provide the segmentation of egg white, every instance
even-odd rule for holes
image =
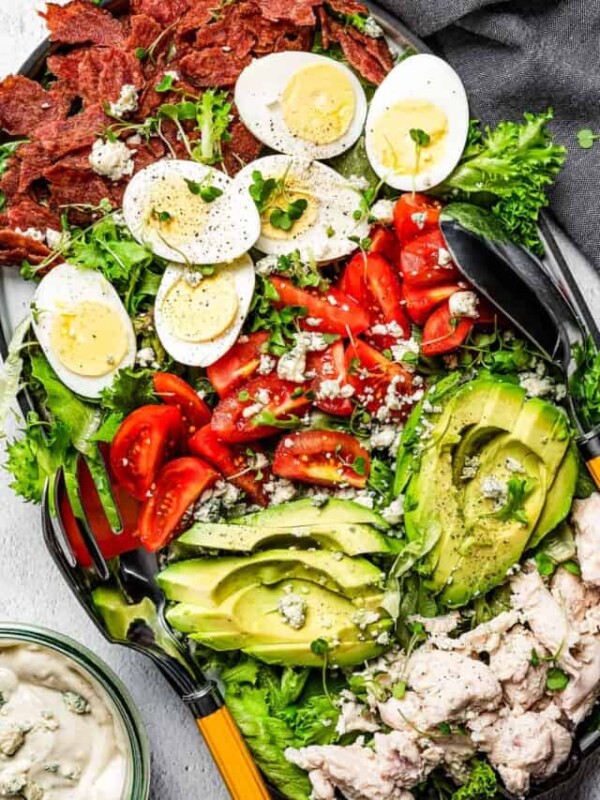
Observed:
[[[32,300],[35,310],[33,325],[35,334],[48,361],[60,379],[69,389],[86,398],[98,398],[103,390],[111,386],[117,371],[134,365],[136,353],[136,339],[132,323],[115,289],[100,272],[90,269],[79,268],[66,262],[53,268],[41,281],[37,288]],[[66,368],[52,347],[52,331],[58,316],[86,301],[104,304],[117,312],[122,321],[127,339],[127,349],[123,359],[104,375],[90,377],[77,374]]]
[[[174,335],[166,321],[163,307],[164,301],[171,287],[186,276],[187,268],[178,264],[169,264],[162,278],[155,304],[154,317],[156,332],[164,348],[176,361],[189,366],[206,367],[218,360],[231,348],[236,341],[249,310],[254,290],[255,280],[254,263],[247,254],[233,262],[218,265],[217,270],[228,272],[233,279],[238,296],[239,305],[235,320],[224,333],[207,342],[189,342]]]
[[[154,163],[137,173],[128,184],[123,201],[123,213],[128,227],[135,238],[162,258],[178,263],[208,264],[232,261],[245,253],[253,246],[260,232],[260,219],[252,199],[233,184],[230,178],[221,171],[193,161],[163,159]],[[161,236],[147,224],[148,215],[152,212],[150,198],[164,195],[165,210],[169,210],[169,195],[171,182],[182,182],[186,180],[201,184],[205,182],[221,190],[223,194],[206,205],[206,218],[186,240],[169,243],[167,236]],[[196,200],[190,192],[190,202]]]
[[[371,228],[365,215],[356,221],[352,215],[360,208],[361,193],[346,179],[330,167],[317,161],[307,161],[283,155],[265,156],[249,164],[234,178],[234,183],[247,193],[253,180],[252,174],[259,171],[265,180],[272,178],[279,179],[288,171],[288,175],[301,178],[303,186],[307,186],[307,194],[313,195],[318,202],[316,219],[310,226],[294,234],[292,229],[288,238],[282,239],[269,238],[261,232],[255,247],[265,254],[279,256],[298,250],[302,259],[325,262],[342,258],[358,248],[357,241],[351,241],[350,237],[364,239]]]
[[[454,169],[460,160],[467,138],[469,126],[469,111],[466,91],[458,75],[447,62],[433,55],[419,54],[405,59],[392,70],[377,89],[372,99],[367,117],[365,143],[367,156],[376,174],[391,187],[406,191],[425,191],[441,183]],[[374,149],[374,128],[381,115],[389,108],[405,100],[421,100],[430,102],[442,110],[448,121],[448,131],[445,141],[445,151],[443,157],[428,168],[425,164],[416,175],[409,173],[394,173],[380,162]]]
[[[259,140],[272,149],[287,154],[313,159],[329,159],[349,149],[361,135],[367,112],[367,101],[363,88],[354,73],[344,65],[324,56],[305,52],[274,53],[253,61],[240,75],[235,87],[235,103],[242,121]],[[281,99],[286,86],[295,73],[304,67],[316,64],[333,65],[348,77],[352,85],[355,103],[354,115],[346,132],[333,142],[320,145],[300,138],[291,132],[285,121],[281,104]]]

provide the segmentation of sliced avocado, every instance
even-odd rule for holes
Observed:
[[[302,578],[351,597],[365,593],[373,593],[381,585],[382,575],[381,571],[364,558],[350,558],[340,553],[332,553],[328,551],[270,550],[243,557],[225,557],[188,560],[174,563],[160,573],[158,581],[168,600],[195,604],[205,607],[218,607],[226,598],[245,587],[259,583],[268,585],[292,578]]]
[[[300,525],[280,528],[255,525],[207,523],[197,523],[178,539],[176,545],[177,552],[192,553],[198,549],[212,549],[239,552],[251,552],[260,548],[282,548],[286,546],[318,546],[322,548],[342,552],[350,556],[373,553],[378,554],[391,554],[397,551],[397,541],[379,532],[369,525],[354,523]]]
[[[442,590],[442,601],[453,606],[462,605],[484,586],[490,588],[502,582],[507,572],[520,558],[527,544],[530,534],[542,511],[546,495],[546,474],[542,462],[522,443],[513,439],[511,434],[500,434],[482,453],[482,464],[476,477],[466,484],[462,500],[462,516],[464,520],[464,533],[457,558],[452,563],[441,554],[431,583],[435,590]],[[526,481],[529,487],[518,512],[525,522],[515,517],[503,520],[498,516],[502,509],[495,511],[495,501],[486,497],[483,492],[484,483],[490,475],[505,483],[512,479]],[[515,476],[505,466],[506,458],[512,458],[523,465],[524,473]]]
[[[322,665],[322,657],[311,653],[311,643],[317,639],[325,639],[332,644],[331,661],[339,664],[338,652],[345,665],[359,663],[365,658],[380,654],[385,648],[375,640],[390,629],[392,621],[384,611],[379,611],[380,619],[361,627],[357,626],[359,607],[344,596],[307,581],[294,579],[270,586],[259,585],[246,587],[229,597],[216,612],[205,613],[199,608],[195,615],[190,612],[181,619],[176,607],[169,611],[169,621],[177,628],[182,620],[188,629],[194,625],[190,638],[216,650],[240,649],[260,658],[263,648],[272,663],[314,666]],[[292,594],[304,600],[304,621],[299,627],[292,627],[279,610],[279,604],[286,596]]]
[[[323,663],[323,658],[315,655],[308,649],[292,644],[282,645],[257,645],[245,648],[244,652],[256,658],[269,664],[277,664],[303,667],[320,667]],[[343,642],[329,653],[328,662],[331,666],[348,667],[363,663],[380,655],[388,648],[366,638],[363,640],[355,640],[351,642]]]
[[[380,530],[387,530],[390,526],[379,514],[357,503],[347,500],[333,498],[329,499],[322,505],[315,505],[310,497],[289,502],[232,520],[233,524],[239,524],[263,526],[281,528],[294,528],[300,525],[321,525],[360,524],[371,525]]]
[[[141,602],[134,604],[129,604],[121,592],[116,588],[105,586],[101,586],[92,591],[92,598],[95,606],[103,621],[107,631],[112,638],[119,641],[127,641],[130,627],[136,620],[142,620],[149,624],[153,623],[157,615],[156,609],[150,598],[144,598]]]
[[[424,446],[419,472],[410,479],[405,495],[405,525],[408,539],[420,544],[425,558],[420,568],[429,578],[430,588],[439,593],[447,605],[462,605],[478,593],[484,593],[504,579],[506,572],[521,556],[533,531],[542,521],[548,492],[563,461],[569,442],[567,421],[563,411],[538,398],[527,400],[524,390],[515,384],[490,378],[482,378],[463,385],[451,396]],[[485,496],[491,478],[506,486],[511,479],[512,495],[526,489],[525,496],[517,509],[508,506],[503,516],[494,500]],[[462,473],[468,457],[478,459],[478,467],[472,475]],[[514,471],[514,463],[522,464],[523,474]],[[570,505],[571,490],[566,501]]]
[[[570,511],[578,477],[579,465],[579,456],[576,448],[572,443],[565,455],[554,480],[547,494],[544,508],[536,526],[527,544],[527,548],[533,548],[551,531],[555,529],[567,516]]]
[[[148,597],[135,604],[128,603],[125,597],[119,589],[107,586],[100,586],[92,591],[92,598],[94,605],[104,624],[109,635],[118,642],[128,642],[130,629],[136,623],[143,623],[151,630],[158,645],[166,652],[179,661],[188,669],[188,665],[158,616],[157,610],[153,602]]]

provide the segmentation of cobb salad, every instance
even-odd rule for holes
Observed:
[[[37,402],[21,437],[7,446],[7,467],[17,494],[34,503],[62,466],[73,521],[86,514],[107,560],[140,546],[159,554],[168,621],[223,689],[227,703],[268,781],[290,800],[334,800],[492,800],[501,786],[522,798],[567,763],[579,725],[595,726],[592,710],[600,691],[600,501],[575,448],[573,426],[564,407],[566,388],[557,367],[517,334],[462,276],[439,231],[440,212],[451,202],[485,207],[516,243],[542,250],[535,221],[566,155],[547,130],[551,110],[489,128],[470,118],[466,92],[455,70],[436,56],[395,52],[366,7],[351,0],[236,0],[135,0],[118,14],[83,0],[48,6],[45,15],[54,47],[41,80],[12,75],[0,83],[0,125],[7,136],[0,148],[0,262],[35,284],[29,313],[14,333],[0,386],[2,417],[24,384]],[[600,422],[597,354],[590,345],[569,388],[591,426]],[[95,588],[95,604],[107,627],[122,630],[151,611],[124,598],[119,586]],[[92,564],[74,525],[69,543],[82,569]]]

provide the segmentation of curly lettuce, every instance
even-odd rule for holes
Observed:
[[[482,131],[477,123],[472,123],[468,143],[460,162],[454,171],[435,191],[438,195],[454,200],[467,200],[478,205],[488,206],[499,219],[512,241],[525,245],[537,253],[543,252],[537,225],[540,210],[548,205],[547,189],[553,184],[565,161],[566,149],[554,143],[546,125],[553,119],[552,108],[541,114],[524,113],[524,123],[502,121],[494,128],[487,127]]]

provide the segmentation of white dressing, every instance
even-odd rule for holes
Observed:
[[[49,648],[21,642],[0,642],[0,797],[14,797],[29,800],[123,800],[129,768],[129,754],[123,727],[113,711],[107,694],[84,673],[72,660]]]

